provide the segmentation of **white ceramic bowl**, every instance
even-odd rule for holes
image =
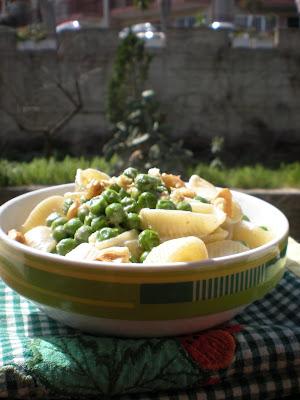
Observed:
[[[264,201],[246,194],[233,191],[233,195],[241,205],[246,215],[256,224],[269,226],[275,233],[275,239],[260,247],[240,254],[197,262],[183,263],[155,266],[136,264],[122,264],[85,262],[71,260],[58,255],[43,253],[12,240],[7,235],[8,230],[19,227],[36,204],[46,197],[56,194],[62,194],[73,189],[73,184],[57,186],[34,191],[12,199],[0,207],[0,276],[12,288],[22,295],[35,303],[50,316],[66,324],[92,333],[128,336],[159,336],[184,334],[208,328],[230,319],[250,303],[262,297],[276,285],[283,275],[286,256],[288,233],[288,221],[281,211]]]

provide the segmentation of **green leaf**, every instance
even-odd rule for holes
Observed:
[[[29,348],[31,356],[27,364],[27,371],[46,387],[50,389],[52,395],[76,396],[109,395],[116,395],[143,392],[181,389],[195,385],[201,377],[199,370],[182,349],[179,343],[172,339],[138,339],[101,338],[86,335],[70,337],[49,337],[42,339],[31,339]]]

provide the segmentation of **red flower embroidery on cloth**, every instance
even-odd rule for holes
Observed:
[[[238,325],[222,328],[207,331],[197,334],[186,336],[180,339],[181,344],[188,353],[199,366],[204,369],[213,371],[217,371],[221,369],[228,368],[232,362],[235,354],[236,345],[233,333],[240,331],[241,327]]]

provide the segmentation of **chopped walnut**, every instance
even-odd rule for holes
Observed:
[[[124,175],[120,175],[117,179],[116,182],[119,186],[126,190],[126,189],[130,187],[133,181],[132,179]]]
[[[26,240],[24,235],[20,232],[15,229],[11,229],[8,233],[9,238],[10,238],[20,243],[25,244],[26,244]]]
[[[184,200],[187,198],[194,198],[196,195],[196,193],[190,189],[186,188],[187,187],[183,187],[181,188],[175,189],[171,192],[170,196],[171,200],[175,202],[179,202]]]
[[[167,188],[177,188],[184,187],[186,186],[184,182],[184,180],[183,182],[178,174],[178,176],[176,175],[163,173],[161,176],[162,181],[163,181]]]
[[[96,259],[97,261],[101,261],[119,263],[125,263],[129,262],[130,254],[129,249],[126,247],[110,247],[100,251]]]
[[[92,198],[101,194],[105,189],[105,185],[103,181],[92,180],[87,186],[86,197],[88,200]]]
[[[77,216],[77,212],[80,205],[80,201],[79,200],[75,200],[71,205],[68,210],[66,215],[67,219],[71,219]]]
[[[232,195],[231,191],[227,188],[222,188],[224,189],[220,189],[218,193],[216,198],[212,201],[213,204],[220,207],[227,215],[228,217],[232,218],[233,216],[233,208]]]

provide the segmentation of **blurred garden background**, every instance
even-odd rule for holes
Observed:
[[[31,0],[0,0],[0,193],[0,203],[15,195],[11,188],[22,186],[29,190],[32,185],[50,185],[74,181],[75,169],[93,166],[112,174],[129,165],[144,170],[154,166],[186,177],[193,173],[198,173],[215,184],[249,190],[279,206],[293,222],[293,231],[300,239],[300,201],[300,68],[300,2],[293,0]]]

